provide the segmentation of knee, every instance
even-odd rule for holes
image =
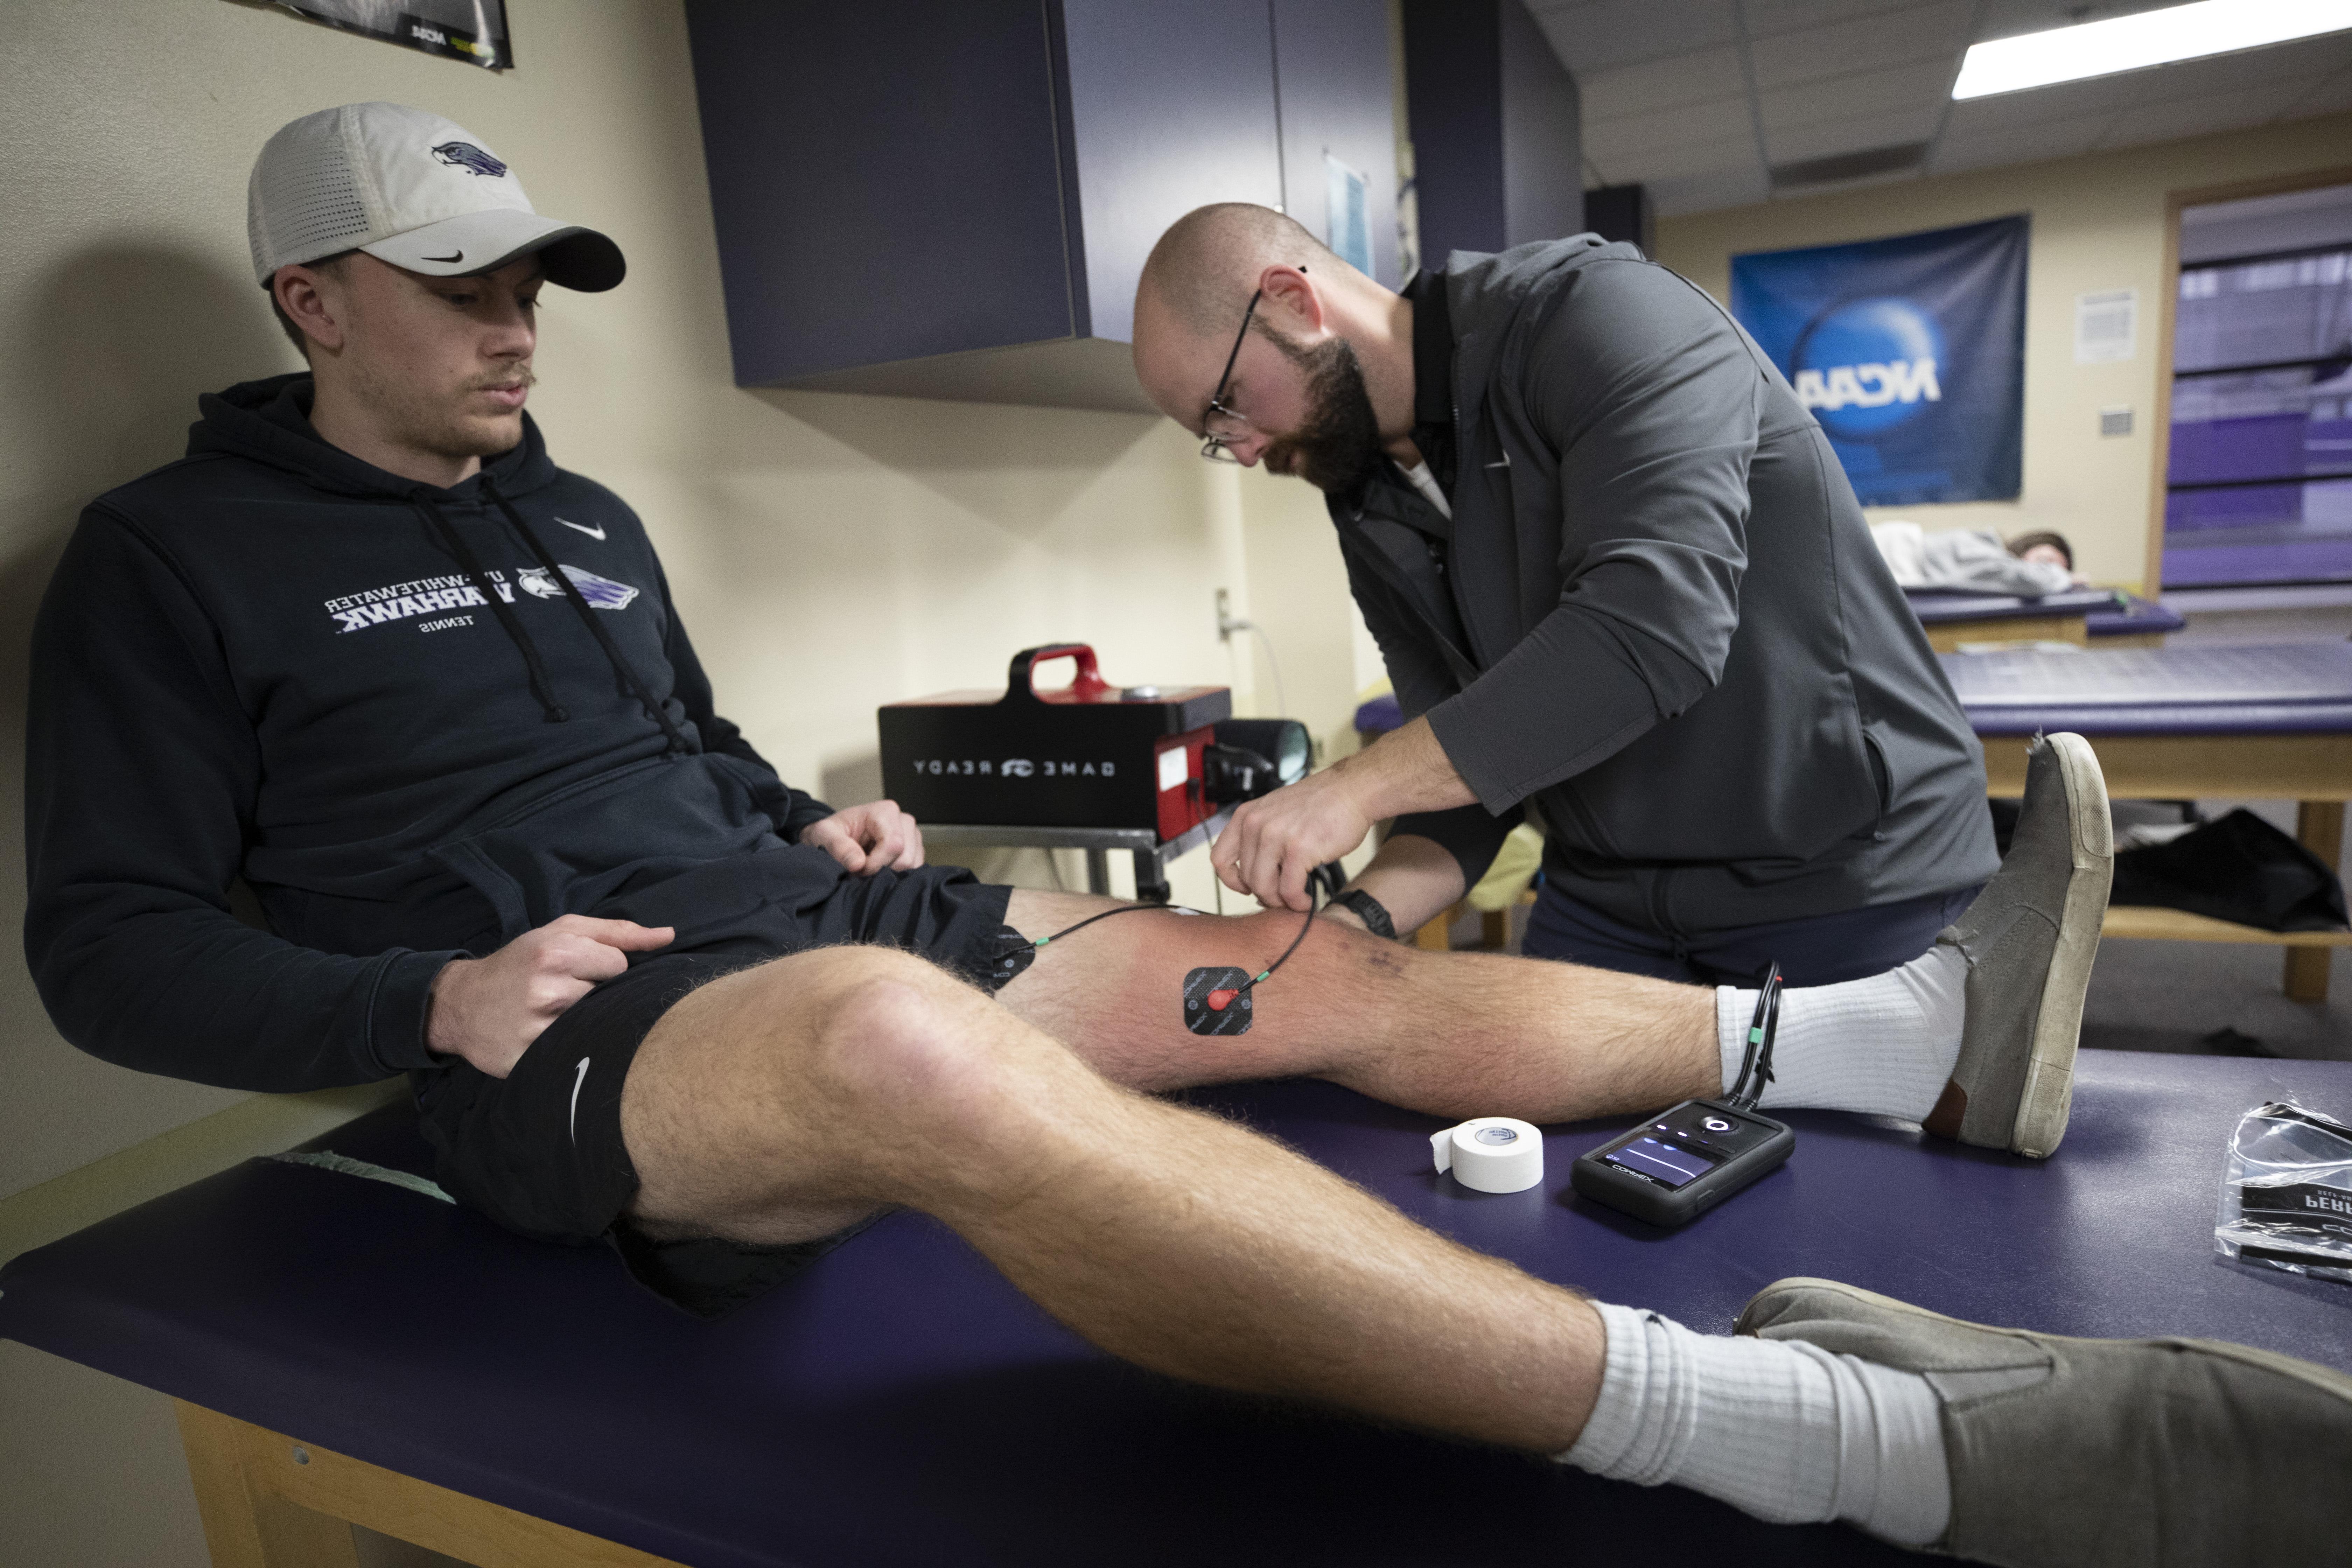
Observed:
[[[799,1003],[808,1022],[814,1068],[832,1090],[866,1117],[879,1116],[902,1123],[963,1108],[992,1092],[1008,1069],[998,1038],[1015,1022],[983,994],[922,959],[889,948],[834,949]]]

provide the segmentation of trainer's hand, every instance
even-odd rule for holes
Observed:
[[[1254,896],[1264,906],[1305,910],[1312,906],[1306,881],[1316,867],[1338,859],[1360,847],[1373,825],[1341,769],[1312,775],[1236,807],[1232,821],[1218,840],[1212,856],[1213,868],[1227,888]]]
[[[436,976],[428,1006],[425,1044],[433,1052],[462,1058],[490,1077],[504,1079],[539,1035],[599,982],[620,975],[627,967],[626,953],[661,949],[673,940],[673,928],[646,928],[631,921],[567,915],[520,936],[485,959],[452,961]]]
[[[1241,805],[1213,852],[1213,868],[1225,886],[1255,896],[1262,904],[1305,911],[1312,906],[1306,880],[1316,867],[1339,858],[1360,846],[1376,821],[1406,813],[1442,810],[1470,804],[1477,798],[1444,752],[1424,715],[1320,773]]]
[[[847,870],[868,876],[887,868],[910,870],[924,865],[924,847],[918,822],[887,799],[845,809],[803,829],[799,838],[802,844],[824,848]]]

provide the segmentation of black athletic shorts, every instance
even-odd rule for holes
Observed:
[[[642,1233],[625,1214],[639,1184],[620,1131],[621,1092],[635,1053],[657,1019],[701,984],[774,958],[827,944],[874,943],[912,951],[992,991],[1025,965],[1013,957],[1026,943],[1003,922],[1011,889],[980,882],[961,868],[933,867],[861,877],[847,873],[821,850],[793,847],[707,864],[602,904],[588,913],[678,928],[671,948],[634,956],[628,972],[594,988],[541,1034],[504,1080],[463,1063],[412,1074],[423,1131],[436,1151],[438,1182],[461,1202],[525,1237],[575,1245],[608,1242],[640,1282],[697,1316],[716,1317],[787,1278],[861,1229],[786,1247],[754,1247],[715,1238],[659,1241]]]

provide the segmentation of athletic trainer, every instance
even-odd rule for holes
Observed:
[[[1355,597],[1382,652],[1408,723],[1359,756],[1240,811],[1213,857],[1224,881],[1267,902],[1299,906],[1307,869],[1354,849],[1376,820],[1400,818],[1360,887],[1397,930],[1408,930],[1457,900],[1524,813],[1543,829],[1545,878],[1525,952],[1685,981],[1747,980],[1776,959],[1792,981],[1814,984],[1881,973],[1923,953],[1998,865],[1979,747],[1820,427],[1758,347],[1705,292],[1627,246],[1588,234],[1492,256],[1458,252],[1393,293],[1340,260],[1291,218],[1258,205],[1199,208],[1170,228],[1149,258],[1137,300],[1135,364],[1158,406],[1205,439],[1204,455],[1297,475],[1325,490]]]

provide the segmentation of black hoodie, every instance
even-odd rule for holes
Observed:
[[[187,457],[101,497],[86,510],[47,591],[35,628],[28,729],[28,963],[50,1016],[72,1044],[121,1066],[225,1086],[280,1092],[363,1081],[436,1064],[423,1037],[430,985],[450,959],[489,952],[524,931],[710,861],[790,843],[829,808],[784,784],[714,706],[641,522],[611,491],[554,467],[528,416],[522,443],[449,490],[398,478],[324,443],[310,426],[310,379],[296,374],[203,397]],[[267,932],[231,913],[228,889],[240,875],[258,896]]]

